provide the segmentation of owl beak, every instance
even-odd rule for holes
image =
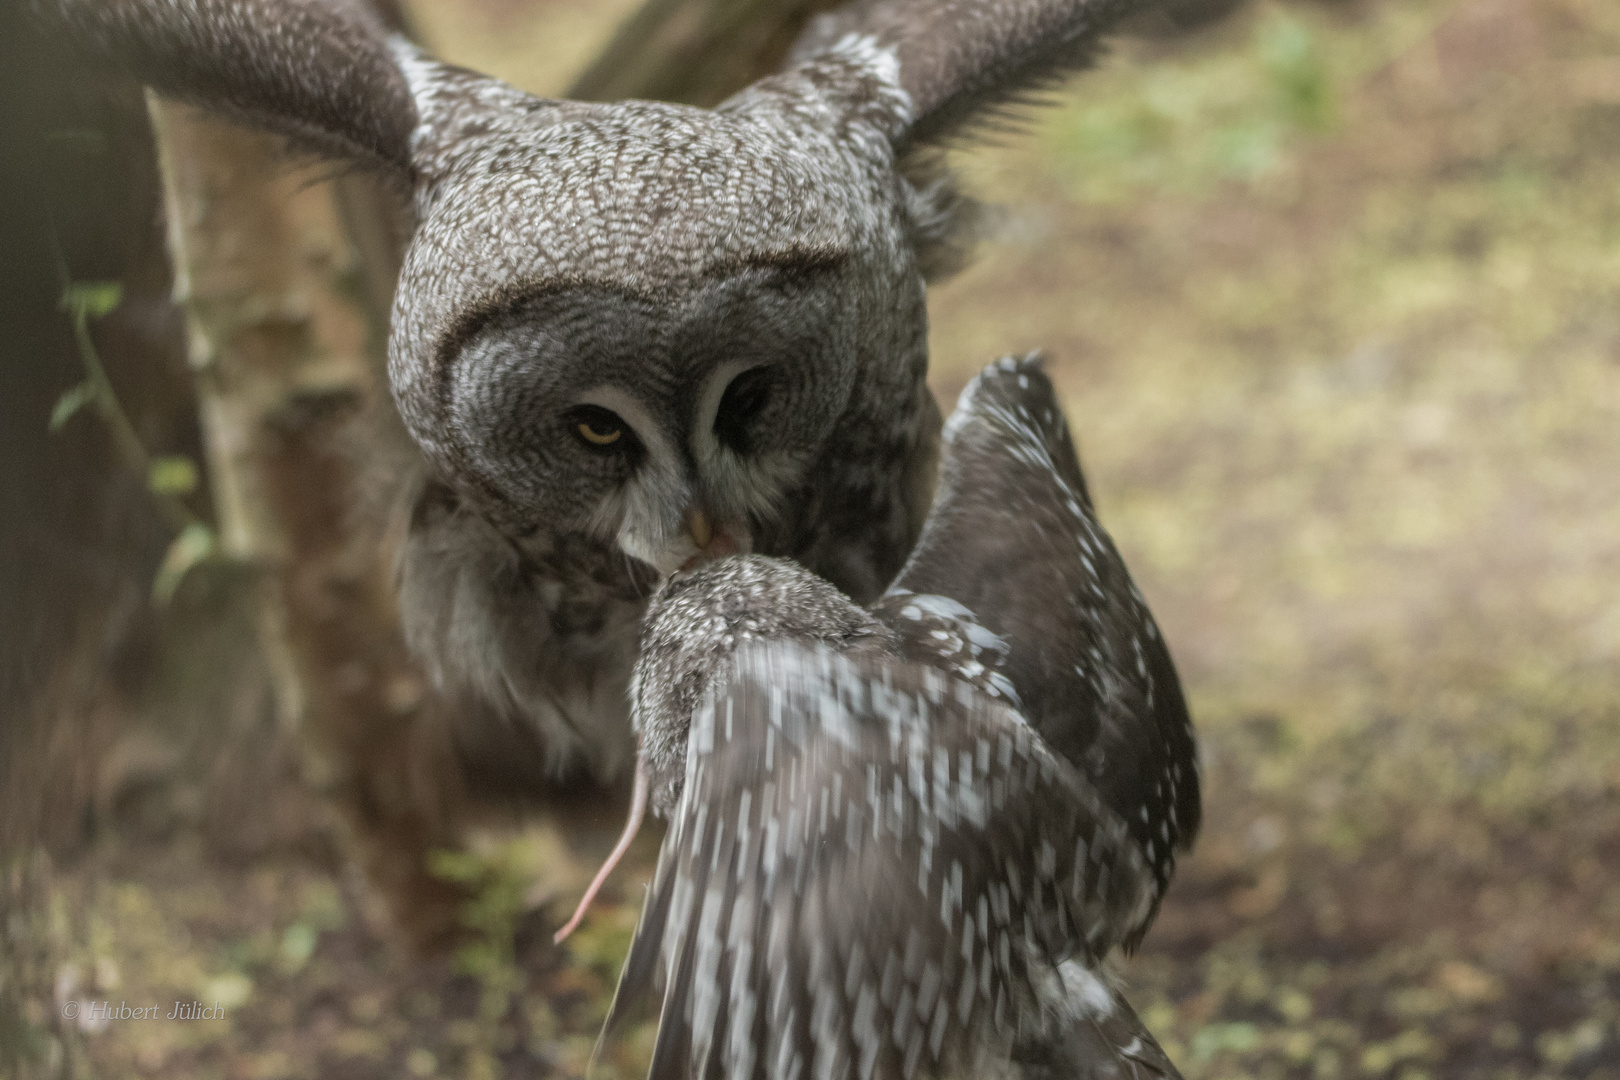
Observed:
[[[649,543],[646,535],[622,526],[618,541],[625,552],[656,569],[661,578],[731,555],[750,552],[754,543],[746,521],[722,517],[717,519],[710,510],[704,507],[700,498],[694,498],[674,521],[660,529],[655,540]]]
[[[686,522],[688,531],[696,547],[701,551],[709,546],[712,536],[712,526],[707,514],[701,508],[693,507],[688,512]]]
[[[707,512],[698,507],[692,507],[686,514],[684,520],[688,535],[697,551],[679,567],[685,572],[710,561],[746,551],[750,545],[745,544],[737,535],[743,529],[734,523],[721,522],[721,527],[716,529]]]

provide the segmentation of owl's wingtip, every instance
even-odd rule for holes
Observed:
[[[1042,350],[1034,349],[1021,356],[1005,355],[990,366],[1003,372],[1014,373],[1044,372],[1046,356]]]
[[[986,366],[963,390],[942,435],[949,443],[973,420],[1000,415],[1002,423],[1013,423],[1041,444],[1067,444],[1067,425],[1055,388],[1046,370],[1046,356],[1036,349],[1021,356],[1007,355]]]

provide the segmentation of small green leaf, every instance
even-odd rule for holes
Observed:
[[[75,315],[90,318],[99,318],[118,308],[122,298],[122,285],[118,282],[83,282],[70,284],[65,290],[61,306]]]
[[[485,877],[488,871],[483,862],[477,855],[463,851],[436,849],[428,853],[427,862],[430,873],[441,879],[459,884],[471,884]]]
[[[287,927],[280,946],[280,951],[283,968],[289,972],[296,972],[303,967],[313,954],[318,943],[319,931],[307,922],[296,922]]]
[[[157,457],[150,464],[148,480],[149,489],[155,494],[179,497],[189,495],[196,489],[199,477],[197,466],[190,458],[182,455]]]
[[[1259,1045],[1260,1037],[1258,1028],[1253,1023],[1239,1022],[1209,1024],[1197,1031],[1193,1036],[1191,1051],[1193,1060],[1201,1064],[1223,1052],[1243,1053],[1252,1050]]]
[[[1291,122],[1306,130],[1323,131],[1330,127],[1333,119],[1333,88],[1319,48],[1310,29],[1305,23],[1286,17],[1276,17],[1263,35],[1260,44],[1261,58],[1283,111]]]
[[[214,553],[215,541],[213,530],[205,524],[193,523],[185,528],[170,545],[153,581],[153,599],[160,607],[169,603],[184,576],[194,566],[210,557]]]
[[[60,430],[82,407],[93,402],[98,397],[98,386],[94,381],[86,380],[63,393],[53,408],[49,423],[49,430],[54,433]]]

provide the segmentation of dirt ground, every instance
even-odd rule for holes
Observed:
[[[1141,952],[1119,964],[1140,1012],[1188,1077],[1620,1077],[1620,183],[1620,8],[1609,0],[1343,0],[1254,6],[1197,36],[1131,40],[1000,145],[957,154],[972,191],[1003,207],[976,263],[933,295],[935,385],[945,401],[995,355],[1045,348],[1062,389],[1101,512],[1160,620],[1189,690],[1205,762],[1207,822]],[[329,843],[238,866],[219,865],[187,831],[144,842],[110,836],[78,864],[13,868],[14,920],[12,985],[49,986],[10,1033],[80,1075],[189,1077],[582,1076],[656,847],[648,837],[614,897],[562,951],[546,941],[613,816],[604,806],[591,839],[570,853],[556,822],[496,831],[440,871],[481,885],[457,956],[415,965],[391,948],[375,904]],[[429,35],[450,56],[554,92],[627,4],[558,0],[538,19],[514,0],[418,7]],[[82,1001],[221,1004],[223,1019],[60,1019],[62,1005]],[[604,1051],[595,1076],[635,1076],[650,1044],[646,1026]]]

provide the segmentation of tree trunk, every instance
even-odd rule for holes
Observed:
[[[654,99],[711,106],[776,68],[812,15],[836,7],[842,0],[649,0],[626,23],[570,90],[568,97],[584,100]]]
[[[274,673],[282,722],[307,748],[305,774],[332,797],[353,841],[352,850],[388,903],[399,926],[417,946],[429,945],[453,928],[457,892],[425,870],[427,848],[452,841],[454,795],[438,702],[405,650],[394,605],[379,515],[367,514],[366,461],[392,407],[377,355],[383,344],[363,279],[365,269],[348,234],[335,185],[289,169],[277,141],[154,98],[151,106],[163,178],[177,301],[186,312],[222,553],[259,571],[263,646]]]

